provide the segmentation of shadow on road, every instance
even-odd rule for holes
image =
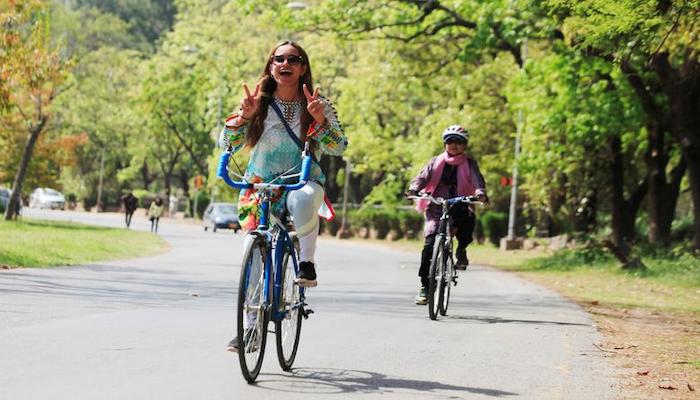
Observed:
[[[577,323],[553,321],[533,320],[510,319],[500,318],[501,317],[484,316],[452,315],[448,314],[447,318],[459,320],[467,320],[487,323],[491,324],[500,323],[515,323],[526,324],[549,325],[572,326],[592,326],[591,324]]]
[[[68,274],[57,279],[56,268],[47,271],[33,270],[24,272],[14,271],[0,275],[0,294],[22,294],[27,296],[83,299],[91,298],[106,302],[143,305],[148,304],[158,304],[191,299],[194,292],[199,297],[222,299],[232,299],[234,292],[233,286],[227,282],[208,280],[200,280],[193,283],[191,274],[171,270],[143,269],[135,267],[124,267],[105,265],[91,265],[79,268],[82,275]],[[69,273],[73,267],[66,267]]]
[[[400,391],[410,395],[411,390],[423,393],[442,391],[465,392],[493,397],[517,396],[518,393],[504,391],[493,389],[454,385],[431,381],[397,378],[374,372],[354,370],[323,368],[318,369],[302,368],[294,368],[290,374],[261,374],[256,386],[273,391],[315,394],[370,393],[376,394],[391,393]]]

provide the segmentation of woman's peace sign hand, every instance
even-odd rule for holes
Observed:
[[[240,106],[241,113],[239,114],[245,119],[250,119],[254,116],[257,111],[259,104],[259,98],[257,97],[260,89],[260,83],[256,84],[254,93],[251,93],[247,84],[243,84],[245,95],[241,101]]]
[[[303,86],[303,91],[307,101],[307,110],[311,115],[319,124],[323,124],[325,121],[325,117],[324,113],[325,109],[325,106],[320,97],[318,93],[320,88],[316,87],[312,95],[305,83]]]

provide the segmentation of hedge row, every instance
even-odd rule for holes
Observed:
[[[424,220],[423,215],[413,210],[408,210],[385,207],[381,208],[362,207],[358,209],[348,210],[347,227],[350,235],[362,238],[369,238],[397,240],[403,238],[413,239],[422,237]],[[487,211],[482,214],[478,214],[474,234],[475,240],[482,243],[486,237],[493,244],[498,246],[500,239],[507,234],[507,214],[493,211]],[[335,236],[340,229],[342,222],[342,215],[338,214],[334,221],[322,223],[322,232]]]

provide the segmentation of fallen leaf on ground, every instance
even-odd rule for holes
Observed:
[[[631,345],[629,346],[617,346],[613,348],[615,349],[626,349],[639,347],[636,345]]]
[[[594,305],[599,305],[600,303],[599,301],[595,300],[591,301],[591,304]]]
[[[658,385],[658,388],[669,390],[676,390],[678,389],[674,386],[670,385]]]

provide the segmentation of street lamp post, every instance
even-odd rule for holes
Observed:
[[[348,206],[349,186],[350,177],[351,169],[351,162],[349,158],[346,158],[345,177],[344,181],[343,200],[342,215],[341,226],[337,234],[338,238],[348,238],[350,234],[347,224],[347,210]]]
[[[99,175],[98,188],[96,210],[98,212],[104,211],[102,204],[103,179],[104,171],[104,149],[101,150]]]
[[[514,156],[514,160],[512,176],[511,189],[508,224],[508,233],[506,237],[501,240],[500,247],[504,250],[519,248],[521,244],[516,240],[515,225],[516,221],[517,203],[517,198],[518,160],[520,152],[520,140],[524,123],[524,119],[522,110],[518,110]],[[522,69],[524,67],[527,56],[527,39],[524,39],[522,47]]]

